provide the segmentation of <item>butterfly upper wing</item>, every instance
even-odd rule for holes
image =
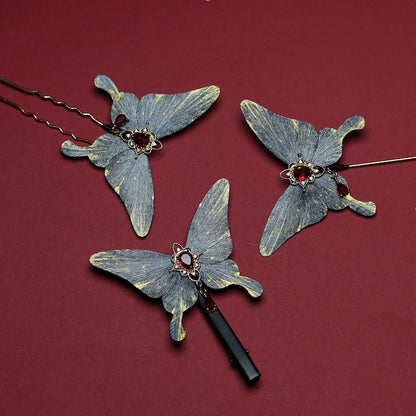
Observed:
[[[149,129],[156,134],[157,138],[159,139],[172,134],[186,127],[207,111],[217,98],[220,92],[219,88],[215,86],[210,86],[182,93],[174,94],[150,94],[146,95],[141,99],[140,106],[137,116],[139,125],[143,126],[149,123]]]
[[[365,122],[363,117],[359,115],[348,118],[337,130],[330,128],[326,128],[318,132],[318,144],[314,153],[308,160],[313,161],[314,164],[319,166],[326,167],[337,162],[340,158],[342,154],[342,147],[345,136],[350,132],[364,128]]]
[[[126,115],[130,122],[122,128],[129,129],[142,128],[149,124],[149,129],[160,139],[166,136],[174,133],[182,129],[190,124],[208,110],[218,97],[220,91],[218,87],[214,86],[210,86],[182,93],[174,94],[151,94],[145,95],[140,101],[135,95],[128,93],[120,92],[112,80],[108,77],[104,75],[98,75],[95,80],[95,85],[109,93],[113,101],[111,115],[113,122],[120,113]]]
[[[91,264],[96,267],[114,274],[121,277],[129,282],[146,295],[153,298],[157,298],[161,297],[165,308],[169,312],[173,314],[170,327],[171,336],[176,341],[182,340],[185,336],[185,331],[182,325],[182,316],[184,311],[195,304],[197,297],[197,288],[187,279],[182,278],[178,273],[170,273],[169,271],[172,265],[169,255],[164,254],[152,251],[140,250],[113,250],[94,254],[90,259]]]
[[[98,75],[94,81],[96,87],[105,91],[110,95],[113,102],[111,110],[111,119],[113,123],[118,115],[123,114],[130,120],[122,128],[128,130],[145,127],[138,125],[137,114],[139,110],[140,101],[134,94],[126,92],[120,92],[114,82],[106,75]]]
[[[91,256],[90,261],[93,266],[109,272],[123,278],[128,281],[149,297],[158,298],[165,294],[170,289],[170,279],[169,268],[171,264],[169,255],[152,251],[142,250],[112,250],[98,253]]]
[[[270,151],[278,158],[287,164],[294,163],[298,158],[300,153],[305,160],[314,152],[317,145],[318,135],[314,127],[309,123],[288,118],[278,115],[254,102],[245,99],[241,104],[241,108],[245,118],[250,127],[260,140],[266,147]]]
[[[200,254],[199,259],[201,266],[200,272],[202,281],[210,288],[215,289],[220,289],[232,285],[238,285],[244,287],[252,297],[260,296],[263,290],[261,284],[254,280],[244,276],[241,276],[237,264],[228,258],[232,251],[232,242],[229,229],[228,216],[229,182],[225,179],[220,179],[210,189],[199,206],[195,214],[190,227],[186,244],[194,253]]]
[[[267,148],[281,160],[287,164],[296,162],[300,154],[304,160],[313,162],[316,165],[326,167],[338,161],[341,156],[343,140],[347,134],[355,130],[361,129],[365,126],[364,118],[360,116],[354,116],[346,120],[337,130],[330,128],[325,128],[317,133],[314,127],[309,123],[284,117],[274,113],[267,109],[249,100],[246,100],[241,103],[242,110],[248,124]]]
[[[200,204],[192,220],[187,239],[186,246],[191,248],[194,253],[200,254],[200,260],[209,263],[216,263],[224,260],[229,257],[232,251],[232,242],[229,229],[228,216],[229,182],[225,179],[220,179],[209,190]]]
[[[148,158],[144,153],[140,154],[136,159],[130,148],[112,158],[105,168],[105,175],[107,180],[114,190],[119,195],[125,206],[136,234],[142,237],[146,236],[150,228],[153,216],[154,194],[154,190],[152,176]]]

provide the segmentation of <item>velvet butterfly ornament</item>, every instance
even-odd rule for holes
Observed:
[[[244,100],[241,104],[241,109],[248,124],[267,149],[289,166],[279,174],[284,179],[288,180],[290,184],[273,208],[265,226],[260,243],[260,253],[264,256],[270,256],[291,237],[304,228],[320,221],[326,217],[328,210],[341,210],[348,207],[357,213],[364,216],[371,216],[375,214],[377,208],[373,202],[365,202],[354,199],[344,178],[336,172],[349,165],[336,165],[342,154],[342,147],[345,136],[352,131],[362,129],[364,125],[364,118],[360,116],[354,116],[346,120],[338,129],[328,128],[318,131],[309,123],[281,116],[249,100]]]
[[[125,279],[146,295],[153,298],[161,298],[165,310],[171,314],[170,331],[171,338],[176,342],[185,339],[186,332],[183,326],[183,313],[198,301],[203,309],[244,372],[249,381],[257,380],[260,374],[213,301],[207,289],[222,289],[231,285],[241,286],[253,297],[259,297],[263,291],[262,285],[253,279],[241,275],[237,264],[229,258],[233,248],[228,221],[229,182],[225,179],[221,179],[215,183],[205,196],[199,206],[192,220],[185,245],[173,242],[173,253],[168,254],[146,250],[114,250],[102,252],[93,255],[90,260],[92,265]]]
[[[211,86],[179,94],[149,94],[140,99],[131,93],[120,92],[115,84],[108,76],[98,75],[95,80],[95,85],[109,94],[113,102],[111,110],[112,126],[108,126],[106,134],[100,136],[89,146],[79,146],[70,141],[66,141],[62,144],[61,151],[68,157],[88,157],[93,164],[105,169],[105,177],[110,185],[122,200],[129,215],[133,228],[138,236],[143,237],[148,234],[154,213],[154,186],[149,161],[151,153],[162,148],[162,144],[160,140],[186,127],[207,111],[217,98],[219,94],[219,87]]]

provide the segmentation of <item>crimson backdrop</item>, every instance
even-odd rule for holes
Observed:
[[[221,97],[209,112],[191,127],[164,142],[164,149],[151,157],[156,193],[156,215],[148,238],[137,239],[119,199],[106,183],[102,170],[93,167],[87,160],[69,160],[60,153],[63,136],[3,105],[0,110],[2,215],[1,344],[0,414],[9,415],[198,415],[391,415],[410,416],[416,414],[416,389],[415,190],[415,162],[347,171],[345,175],[355,198],[377,202],[377,216],[365,219],[348,210],[329,214],[326,220],[299,233],[268,259],[257,252],[261,233],[272,207],[287,185],[278,176],[284,166],[266,151],[249,130],[238,107],[242,99],[251,99],[282,115],[312,122],[317,128],[338,127],[349,115],[362,114],[368,127],[347,139],[341,162],[352,163],[415,155],[416,66],[415,7],[414,1],[273,1],[175,0],[36,2],[1,2],[1,75],[25,86],[47,92],[109,121],[110,100],[92,86],[96,74],[108,74],[122,90],[137,94],[181,92],[211,84],[221,87]],[[230,224],[234,245],[233,257],[243,274],[259,280],[265,287],[264,297],[254,303],[242,291],[230,289],[214,294],[217,302],[264,375],[256,387],[249,387],[229,364],[227,356],[197,307],[185,313],[186,340],[177,347],[168,336],[169,317],[159,304],[112,277],[93,270],[87,259],[97,251],[120,248],[152,249],[170,253],[172,241],[184,242],[192,214],[211,185],[223,176],[231,182]],[[1,93],[83,137],[94,138],[101,134],[99,127],[70,113],[1,87]]]

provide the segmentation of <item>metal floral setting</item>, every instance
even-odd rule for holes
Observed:
[[[161,142],[156,138],[156,134],[151,131],[149,127],[149,122],[146,122],[145,127],[141,128],[135,128],[133,131],[120,129],[124,124],[128,122],[127,116],[120,114],[116,119],[112,127],[111,132],[116,134],[126,143],[130,149],[134,150],[136,159],[141,153],[150,154],[154,150],[159,150],[163,147]]]
[[[188,278],[192,281],[196,283],[200,281],[200,277],[199,270],[200,270],[199,255],[192,252],[192,250],[188,247],[183,247],[178,243],[174,243],[172,248],[174,253],[171,256],[171,260],[173,264],[171,271],[177,271],[183,276]]]
[[[297,186],[298,184],[304,192],[307,185],[311,183],[315,182],[315,178],[318,178],[325,174],[329,174],[331,178],[335,181],[338,193],[341,198],[349,194],[349,189],[347,185],[341,182],[338,177],[338,173],[327,167],[324,168],[313,164],[312,162],[304,161],[301,154],[298,154],[299,159],[294,163],[289,164],[288,168],[281,171],[280,176],[283,179],[289,180],[291,185]]]

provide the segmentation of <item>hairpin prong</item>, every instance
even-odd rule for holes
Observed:
[[[107,131],[111,131],[112,127],[103,123],[97,119],[90,113],[84,112],[78,108],[67,104],[63,101],[58,101],[52,96],[44,94],[37,90],[31,90],[29,89],[14,83],[0,76],[0,83],[23,93],[30,95],[35,95],[43,100],[52,102],[55,105],[64,107],[67,111],[75,112],[81,116],[88,118],[100,126]],[[80,138],[76,136],[71,132],[63,130],[60,126],[54,125],[47,120],[40,117],[34,113],[26,111],[23,107],[16,103],[3,97],[0,97],[0,101],[20,111],[24,116],[31,117],[36,121],[45,124],[49,128],[58,130],[61,134],[71,136],[73,140],[84,142],[91,145],[92,141],[84,138]]]

